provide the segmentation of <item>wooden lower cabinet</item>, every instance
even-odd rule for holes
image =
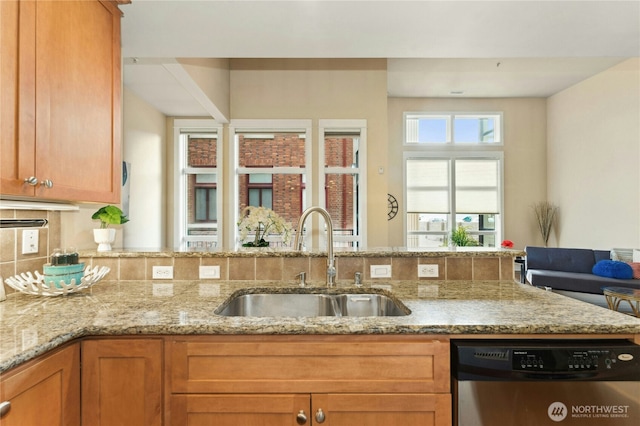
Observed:
[[[82,425],[101,426],[121,425],[126,426],[151,426],[163,424],[162,414],[163,382],[162,378],[163,368],[163,343],[161,339],[108,339],[86,340],[82,342]]]
[[[322,425],[327,426],[380,426],[403,425],[438,426],[451,425],[451,399],[449,394],[315,394],[307,395],[285,394],[243,394],[239,395],[172,395],[171,400],[171,425],[207,426],[251,426],[255,425],[270,426]]]
[[[264,426],[278,425],[383,426],[396,425],[451,426],[450,360],[448,340],[408,336],[188,336],[167,338],[165,352],[168,401],[165,419],[167,425]]]
[[[0,380],[0,402],[10,402],[10,409],[0,419],[0,426],[40,426],[44,425],[53,426],[80,426],[80,345],[76,343],[31,361],[3,375]]]
[[[322,394],[320,395],[312,395],[312,425],[321,424],[317,420],[318,410],[322,410],[325,420],[321,425],[342,426],[377,426],[400,425],[439,426],[451,426],[451,394]]]

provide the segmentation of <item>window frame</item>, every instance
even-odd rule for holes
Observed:
[[[207,119],[175,119],[173,124],[174,136],[174,196],[173,245],[176,250],[193,250],[188,247],[189,242],[208,244],[212,242],[218,248],[223,237],[224,229],[223,195],[220,189],[224,187],[223,138],[223,125],[215,120]],[[190,174],[211,174],[216,173],[216,182],[217,220],[215,224],[208,226],[197,225],[198,228],[211,228],[216,230],[216,236],[188,236],[189,225],[188,221],[187,180]],[[189,167],[186,142],[188,134],[215,134],[216,140],[216,167]]]
[[[367,213],[366,209],[367,203],[367,119],[319,119],[318,124],[318,136],[320,143],[318,143],[318,157],[317,162],[318,172],[319,198],[320,205],[326,208],[326,181],[327,175],[338,175],[343,174],[358,175],[358,183],[357,228],[354,235],[344,235],[334,234],[334,243],[352,243],[356,248],[367,248]],[[325,136],[329,133],[338,133],[341,132],[350,133],[359,132],[358,159],[358,167],[325,167]]]
[[[231,165],[228,171],[228,178],[231,183],[229,190],[229,202],[227,210],[229,217],[233,219],[225,225],[225,247],[239,249],[237,224],[239,220],[239,213],[238,208],[240,199],[239,174],[288,174],[303,175],[304,188],[302,196],[303,208],[307,207],[303,204],[312,198],[313,183],[311,178],[312,152],[312,120],[308,119],[234,119],[229,122],[229,142]],[[244,132],[262,132],[266,133],[295,132],[305,135],[305,167],[239,167],[239,151],[237,135]],[[292,223],[292,228],[297,224]]]
[[[455,192],[456,190],[455,165],[455,161],[459,160],[474,159],[484,159],[498,161],[498,195],[499,221],[495,225],[495,230],[487,231],[489,230],[468,231],[472,235],[495,235],[496,247],[501,240],[504,228],[504,153],[501,151],[463,151],[441,150],[439,151],[405,151],[403,154],[403,177],[404,199],[408,200],[407,166],[407,162],[412,159],[445,159],[449,161],[449,186],[448,190],[449,194],[449,214],[450,219],[447,223],[448,227],[443,231],[414,231],[410,233],[408,229],[408,212],[405,204],[403,218],[403,228],[405,245],[409,248],[409,243],[408,239],[410,235],[441,235],[450,236],[456,223],[456,216],[467,212],[458,212],[456,208]]]

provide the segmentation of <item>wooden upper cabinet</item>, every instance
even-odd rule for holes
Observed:
[[[34,196],[34,188],[24,183],[24,179],[35,174],[35,94],[35,77],[33,59],[33,54],[27,55],[20,52],[30,50],[33,43],[33,35],[20,37],[20,29],[31,25],[25,15],[29,14],[34,15],[34,3],[11,1],[0,1],[0,55],[1,59],[0,79],[0,194]]]
[[[38,198],[75,201],[119,202],[121,181],[120,133],[121,95],[120,10],[110,1],[28,1],[2,2],[2,131],[2,176],[0,192],[4,195],[26,195]],[[37,182],[34,187],[23,180],[33,176]],[[52,182],[49,189],[45,182]],[[9,61],[4,63],[5,54]]]

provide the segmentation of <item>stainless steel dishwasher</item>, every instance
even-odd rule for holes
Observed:
[[[454,397],[453,417],[455,426],[541,426],[545,425],[616,426],[640,426],[640,346],[625,340],[525,340],[461,340],[452,342],[452,382]]]

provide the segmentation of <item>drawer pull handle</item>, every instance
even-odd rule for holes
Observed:
[[[296,421],[298,425],[302,425],[306,424],[307,420],[307,417],[304,411],[305,410],[300,410],[296,417]]]
[[[47,179],[46,179],[42,181],[41,180],[40,185],[45,187],[46,188],[52,188],[53,186],[53,182],[51,180]]]
[[[325,415],[321,408],[319,408],[316,413],[315,416],[317,423],[323,423],[325,420]]]
[[[5,401],[0,403],[0,418],[2,417],[10,411],[11,405],[10,401]]]
[[[24,182],[32,186],[36,186],[38,184],[38,180],[37,177],[33,176],[32,176],[29,177],[24,179]]]

